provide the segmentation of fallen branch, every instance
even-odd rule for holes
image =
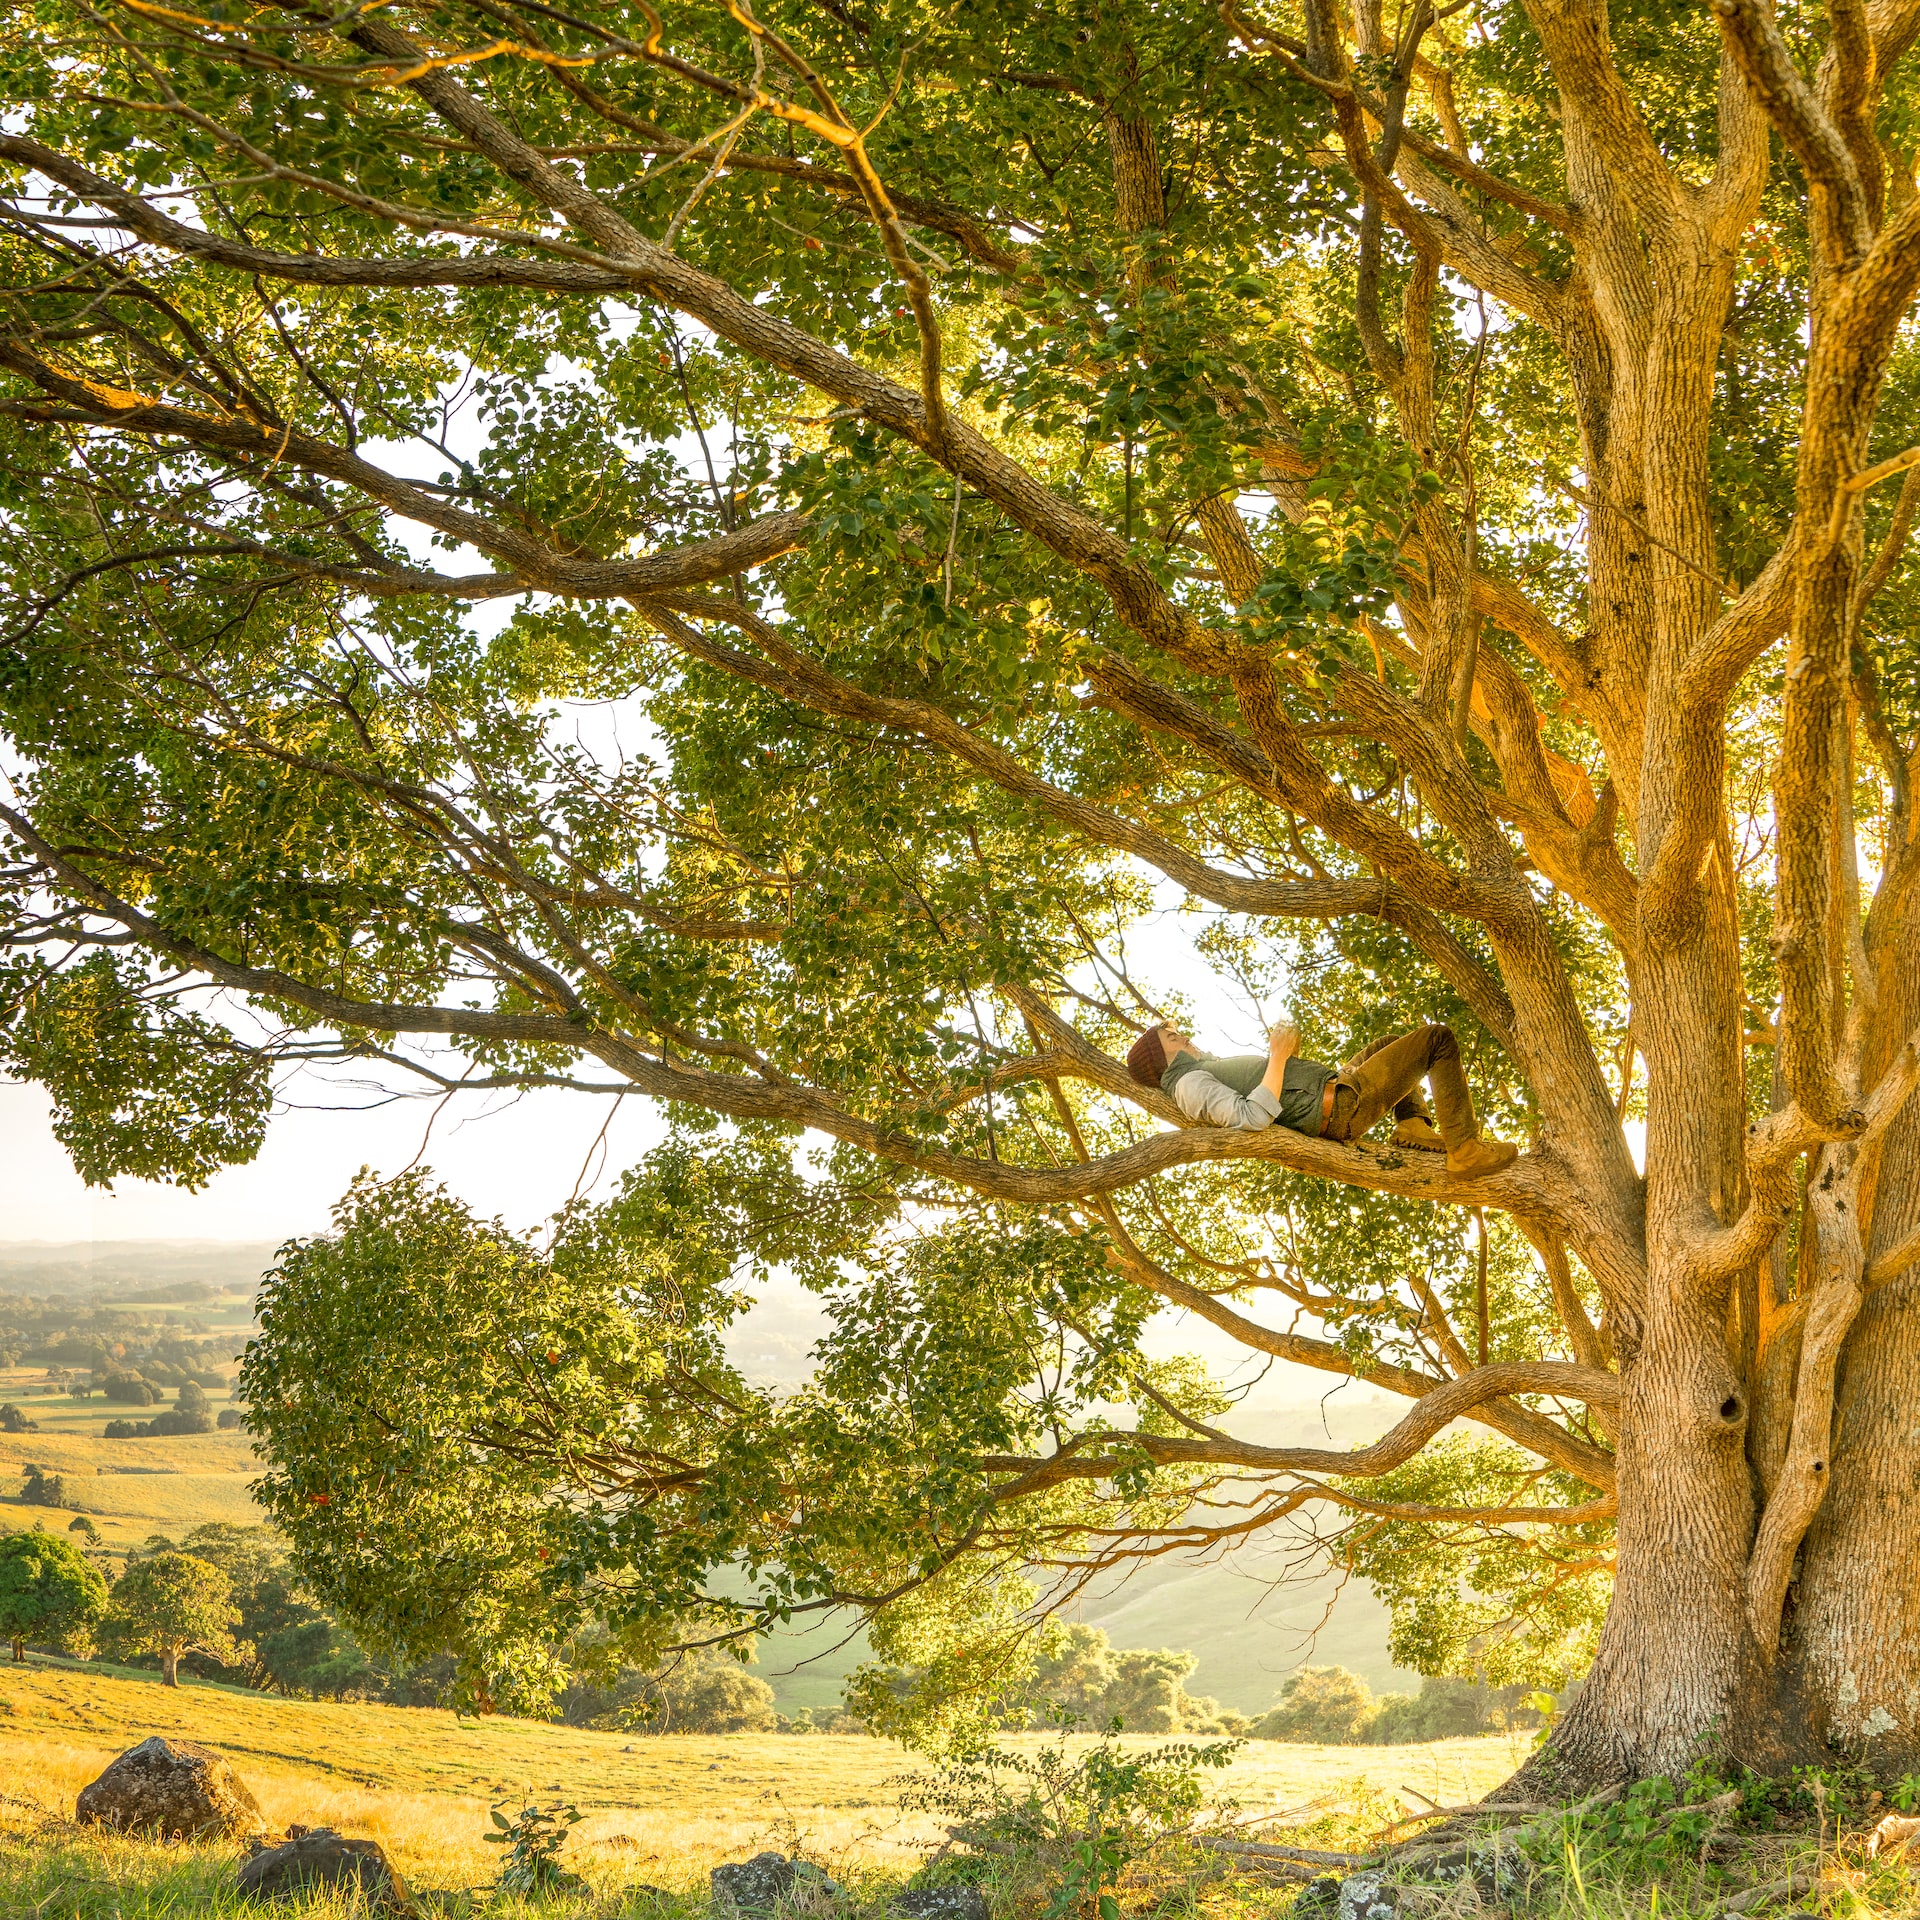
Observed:
[[[1204,1838],[1198,1843],[1210,1850],[1231,1856],[1240,1870],[1260,1878],[1298,1885],[1310,1882],[1320,1877],[1327,1869],[1289,1860],[1250,1855],[1250,1849],[1215,1838]]]
[[[1340,1867],[1350,1869],[1365,1865],[1376,1857],[1374,1853],[1357,1854],[1287,1846],[1277,1843],[1234,1840],[1218,1836],[1195,1836],[1198,1844],[1229,1853],[1321,1867]]]
[[[1405,1827],[1432,1820],[1488,1816],[1511,1817],[1538,1815],[1552,1811],[1544,1803],[1473,1803],[1448,1807],[1429,1800],[1427,1808],[1410,1813],[1381,1830],[1384,1835]],[[1415,1790],[1402,1787],[1399,1791],[1423,1799],[1428,1796],[1414,1794]]]
[[[1812,1889],[1818,1875],[1811,1869],[1799,1869],[1790,1874],[1757,1886],[1721,1904],[1724,1913],[1746,1914],[1777,1899],[1793,1898]]]

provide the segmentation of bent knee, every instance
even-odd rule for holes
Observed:
[[[1430,1061],[1460,1058],[1460,1050],[1456,1034],[1449,1025],[1430,1025],[1427,1029],[1428,1041],[1428,1057]]]

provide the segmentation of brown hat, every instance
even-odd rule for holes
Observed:
[[[1126,1057],[1126,1064],[1131,1076],[1139,1085],[1158,1088],[1167,1063],[1161,1028],[1156,1027],[1147,1031],[1136,1041]]]

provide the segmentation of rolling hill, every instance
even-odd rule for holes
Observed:
[[[193,1740],[222,1752],[242,1774],[272,1825],[327,1823],[381,1840],[417,1887],[476,1887],[499,1871],[498,1853],[483,1844],[490,1802],[571,1801],[586,1815],[570,1846],[572,1862],[605,1889],[642,1880],[675,1889],[700,1888],[711,1865],[771,1846],[803,1850],[841,1872],[902,1871],[919,1862],[932,1824],[899,1808],[902,1777],[920,1764],[896,1745],[860,1736],[678,1736],[647,1739],[504,1719],[474,1721],[431,1709],[302,1702],[194,1682],[169,1691],[153,1677],[98,1666],[39,1660],[0,1667],[0,1892],[26,1913],[60,1889],[58,1872],[8,1884],[8,1828],[24,1832],[27,1853],[40,1816],[48,1850],[75,1837],[62,1823],[78,1790],[120,1752],[152,1734]],[[1481,1794],[1509,1774],[1526,1749],[1503,1735],[1407,1748],[1324,1748],[1255,1741],[1242,1749],[1215,1788],[1252,1812],[1349,1803],[1404,1785],[1453,1804]],[[92,1840],[82,1871],[131,1887],[148,1873],[199,1868],[209,1890],[230,1878],[233,1849],[151,1848]],[[139,1912],[197,1911],[199,1887],[178,1881],[178,1900]]]

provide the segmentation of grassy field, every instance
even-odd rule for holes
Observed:
[[[0,1533],[30,1527],[36,1522],[50,1531],[67,1528],[75,1510],[88,1514],[108,1549],[125,1550],[157,1532],[178,1535],[209,1519],[255,1525],[262,1519],[247,1489],[258,1468],[246,1436],[238,1431],[137,1440],[104,1438],[104,1428],[111,1419],[148,1419],[161,1409],[112,1405],[97,1397],[76,1401],[68,1391],[49,1392],[45,1368],[0,1368],[0,1403],[14,1402],[41,1430],[27,1434],[0,1434]],[[173,1321],[196,1332],[228,1335],[220,1365],[230,1373],[254,1325],[251,1288],[208,1299],[187,1299],[176,1305],[156,1304],[148,1292],[136,1305],[100,1300],[101,1310],[137,1314],[145,1324]],[[57,1512],[23,1505],[16,1499],[28,1461],[64,1476],[72,1508]],[[229,1392],[209,1389],[208,1400],[215,1414],[232,1402]]]
[[[39,1525],[50,1531],[65,1530],[77,1509],[92,1519],[108,1549],[125,1550],[156,1532],[179,1534],[206,1520],[258,1525],[263,1518],[250,1497],[247,1483],[260,1471],[246,1436],[238,1431],[147,1439],[105,1439],[102,1432],[109,1419],[148,1419],[158,1408],[133,1408],[30,1394],[37,1375],[17,1369],[0,1371],[0,1402],[13,1401],[42,1429],[34,1434],[0,1434],[0,1534]],[[72,1507],[58,1511],[24,1505],[16,1499],[28,1461],[64,1477]],[[230,1401],[227,1393],[209,1391],[208,1401],[216,1413]]]
[[[231,1887],[240,1850],[233,1843],[162,1846],[74,1825],[72,1798],[120,1750],[151,1733],[187,1735],[228,1755],[276,1828],[298,1820],[378,1839],[415,1889],[419,1919],[715,1920],[704,1899],[709,1868],[771,1846],[817,1860],[844,1884],[844,1901],[783,1914],[786,1920],[884,1920],[887,1898],[927,1857],[938,1834],[898,1804],[913,1758],[880,1741],[830,1736],[642,1739],[509,1722],[464,1722],[442,1712],[285,1702],[204,1685],[168,1692],[150,1677],[42,1661],[0,1670],[0,1915],[41,1920],[245,1920]],[[1512,1908],[1533,1920],[1718,1920],[1736,1888],[1769,1887],[1775,1897],[1751,1906],[1765,1917],[1797,1907],[1840,1920],[1916,1920],[1915,1881],[1898,1858],[1869,1859],[1866,1838],[1877,1809],[1831,1817],[1824,1803],[1817,1822],[1763,1820],[1713,1855],[1689,1840],[1637,1866],[1595,1827]],[[1525,1752],[1518,1741],[1490,1737],[1395,1750],[1248,1745],[1217,1788],[1241,1816],[1288,1814],[1274,1829],[1315,1845],[1368,1845],[1406,1789],[1455,1805],[1495,1787]],[[567,1865],[585,1881],[585,1896],[538,1903],[491,1893],[500,1855],[482,1842],[490,1802],[574,1800],[587,1815],[568,1846]],[[1296,1889],[1192,1870],[1125,1900],[1128,1920],[1283,1920]],[[1491,1910],[1470,1883],[1425,1891],[1407,1911],[1426,1920],[1484,1920]],[[1055,1886],[989,1880],[997,1920],[1038,1920]],[[306,1920],[365,1920],[363,1909],[319,1899],[299,1909]],[[1785,1869],[1807,1874],[1787,1890]]]
[[[580,1869],[606,1891],[641,1881],[680,1891],[702,1889],[710,1866],[770,1846],[803,1850],[848,1874],[906,1872],[923,1856],[927,1822],[898,1810],[899,1782],[917,1763],[893,1744],[855,1736],[630,1737],[515,1721],[461,1719],[441,1711],[291,1701],[203,1684],[168,1691],[153,1678],[98,1666],[37,1661],[0,1668],[0,1793],[18,1831],[45,1814],[70,1815],[74,1795],[120,1751],[153,1733],[189,1738],[223,1752],[246,1779],[272,1823],[331,1824],[380,1839],[411,1878],[426,1888],[478,1887],[498,1870],[497,1850],[483,1844],[489,1805],[497,1799],[573,1800],[587,1816],[575,1836]],[[1484,1792],[1510,1773],[1526,1748],[1502,1736],[1405,1748],[1321,1748],[1262,1742],[1245,1747],[1220,1789],[1253,1811],[1406,1786],[1452,1803]],[[0,1911],[26,1893],[0,1876]]]

